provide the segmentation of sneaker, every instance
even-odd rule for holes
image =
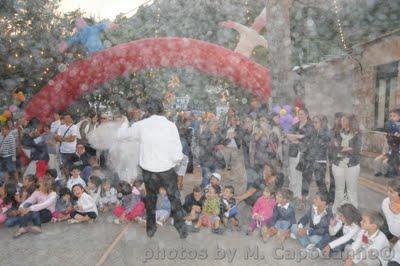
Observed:
[[[306,251],[311,252],[316,251],[316,249],[315,244],[312,244],[312,243],[308,245],[307,244]]]
[[[200,232],[200,228],[198,227],[196,227],[192,225],[193,226],[188,226],[188,231],[192,233],[195,233]]]
[[[219,228],[213,228],[211,229],[212,233],[220,235],[222,235],[224,231],[223,230],[220,226]]]
[[[156,224],[160,226],[161,226],[165,225],[160,221],[156,221]]]
[[[185,223],[187,226],[191,226],[192,225],[192,221],[185,221]],[[173,222],[173,219],[172,220]]]
[[[148,237],[151,238],[153,237],[156,231],[156,228],[146,228],[146,232]]]
[[[115,219],[114,220],[114,224],[118,224],[117,225],[121,224],[120,220],[117,218]]]
[[[379,173],[375,173],[374,177],[375,175],[375,177],[379,177],[383,175],[381,172],[377,172]]]
[[[297,238],[295,234],[291,233],[290,236],[292,239],[296,240]]]
[[[174,224],[174,219],[172,218],[170,218],[170,222],[173,227]]]
[[[77,220],[72,218],[73,219],[69,219],[67,223],[70,224],[76,224],[81,222]]]

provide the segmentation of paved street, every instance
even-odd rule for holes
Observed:
[[[271,239],[267,244],[262,243],[256,232],[251,236],[245,236],[244,232],[227,232],[222,236],[213,235],[208,229],[196,234],[192,234],[185,240],[180,240],[174,228],[170,225],[159,228],[154,238],[149,240],[146,236],[144,227],[138,224],[120,225],[113,224],[111,215],[101,216],[94,224],[80,224],[76,225],[58,224],[43,225],[43,233],[39,235],[33,235],[29,234],[16,240],[11,239],[15,229],[0,229],[0,236],[1,241],[0,254],[1,265],[92,265],[102,261],[106,265],[246,265],[290,265],[296,261],[301,265],[342,265],[339,260],[304,259],[305,254],[300,252],[299,246],[291,239],[286,242],[285,251]],[[378,209],[384,195],[360,185],[360,200],[361,208],[371,207]],[[187,194],[195,183],[199,182],[200,176],[189,175],[186,179],[183,195]],[[240,208],[241,221],[248,220],[250,208],[241,203]],[[243,176],[243,172],[240,168],[231,170],[232,175],[226,183],[230,183],[237,180],[237,176]]]

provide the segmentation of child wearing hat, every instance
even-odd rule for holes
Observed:
[[[221,197],[222,189],[221,183],[222,177],[219,173],[214,172],[216,173],[212,173],[210,177],[210,182],[206,187],[206,189],[210,189],[208,188],[212,187],[214,188],[217,195]]]

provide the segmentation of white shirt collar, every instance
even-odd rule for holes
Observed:
[[[280,204],[278,204],[278,206],[287,210],[289,206],[289,202],[287,203],[283,206]]]

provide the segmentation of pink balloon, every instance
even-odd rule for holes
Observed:
[[[9,111],[11,111],[13,113],[17,111],[18,109],[18,107],[14,104],[13,104],[9,107]]]

